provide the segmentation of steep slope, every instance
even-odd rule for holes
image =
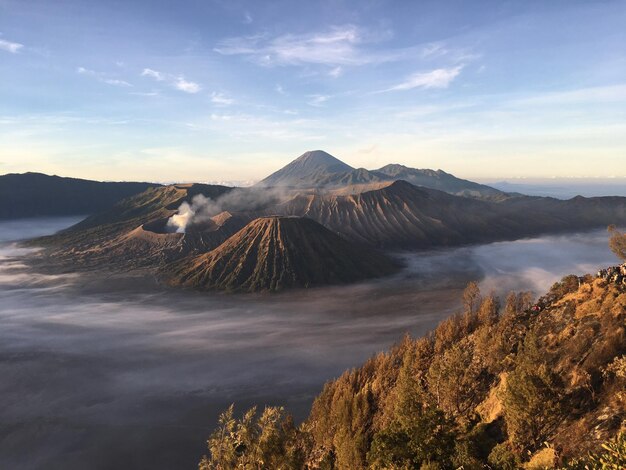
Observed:
[[[331,284],[347,283],[391,273],[396,269],[395,264],[382,255],[357,247],[312,220],[305,218],[272,216],[256,219],[211,252],[177,262],[165,270],[171,284],[206,289],[220,289],[250,291],[272,291],[295,287],[310,287]]]
[[[328,181],[329,178],[337,174],[343,174],[351,172],[353,168],[327,153],[321,150],[316,150],[312,151],[308,151],[281,169],[262,180],[259,184],[263,186],[278,186],[311,187],[322,185],[321,181]]]
[[[313,219],[332,230],[339,232],[351,239],[382,247],[402,248],[467,243],[478,240],[489,224],[489,207],[480,201],[453,197],[441,192],[428,191],[405,182],[398,181],[384,188],[359,194],[343,196],[332,196],[323,194],[298,196],[274,209],[277,213],[289,215],[305,216]],[[476,219],[473,214],[482,214],[481,218]]]
[[[117,202],[125,198],[142,192],[151,187],[159,187],[159,184],[134,182],[103,182],[53,176],[37,173],[25,173],[23,174],[8,174],[0,176],[0,219],[45,216],[88,215],[108,209]]]
[[[464,310],[441,323],[432,333],[415,340],[407,336],[388,352],[375,355],[362,366],[348,371],[326,385],[315,400],[308,419],[298,429],[286,418],[282,408],[272,408],[262,416],[274,415],[273,428],[286,430],[275,433],[274,450],[263,455],[264,461],[285,462],[288,468],[364,469],[401,468],[536,469],[565,468],[622,469],[626,463],[626,436],[620,432],[626,432],[626,284],[593,277],[569,275],[554,285],[548,293],[535,302],[527,292],[510,293],[501,309],[497,297],[482,297],[476,285],[470,284],[464,294]],[[228,452],[243,436],[254,450],[267,429],[261,419],[233,420],[233,408],[224,413],[221,426],[231,426],[233,444],[224,439],[225,427],[218,428],[208,439],[210,454],[202,459],[201,468],[233,468],[256,457],[250,452]],[[599,458],[585,459],[587,452],[604,452],[604,466]]]
[[[62,262],[66,261],[74,265],[90,265],[97,266],[104,263],[109,266],[129,263],[133,265],[149,265],[155,262],[171,259],[171,255],[177,252],[186,253],[194,251],[204,251],[216,247],[244,224],[236,218],[224,225],[225,217],[221,224],[216,224],[216,233],[206,235],[198,233],[183,234],[165,233],[164,226],[170,216],[175,214],[182,203],[191,201],[193,197],[199,194],[214,199],[228,192],[233,188],[212,185],[190,184],[150,188],[142,193],[120,201],[107,211],[91,216],[70,228],[55,235],[32,240],[30,244],[50,247],[47,254]],[[226,228],[220,231],[222,224]]]
[[[626,365],[626,286],[588,277],[567,276],[534,304],[529,294],[510,295],[501,312],[491,297],[484,298],[482,305],[441,323],[433,334],[421,339],[404,341],[388,354],[377,356],[359,369],[349,372],[326,386],[314,404],[309,421],[319,452],[338,450],[337,468],[379,467],[389,459],[414,459],[437,461],[442,468],[479,468],[488,462],[492,468],[522,468],[525,461],[533,462],[526,468],[552,468],[556,464],[600,448],[601,444],[626,429],[626,376],[615,375],[616,367]],[[447,427],[445,434],[425,448],[404,446],[402,434],[413,426],[427,434],[439,426]],[[363,393],[370,393],[369,417],[341,419],[338,400],[355,404]],[[345,445],[361,455],[355,459],[353,454],[332,444],[345,426],[351,426],[352,435],[368,437],[369,454],[356,439]],[[398,424],[407,410],[424,410],[433,409],[430,422],[416,417],[413,423]],[[386,439],[395,427],[400,434],[392,441]]]

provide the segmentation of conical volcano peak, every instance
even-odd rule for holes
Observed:
[[[396,264],[383,255],[348,242],[312,219],[300,217],[271,216],[255,219],[213,251],[178,262],[169,269],[168,276],[172,284],[205,289],[218,289],[246,291],[271,291],[294,287],[309,287],[353,282],[392,273],[397,269]]]
[[[355,170],[352,167],[326,152],[321,150],[314,150],[306,152],[281,169],[264,179],[261,184],[265,186],[281,186],[314,187],[326,184],[328,180],[332,180],[337,175],[345,175]]]
[[[330,154],[322,150],[314,150],[306,152],[291,163],[296,164],[301,168],[322,169],[331,173],[336,173],[349,171],[353,170],[353,168]]]

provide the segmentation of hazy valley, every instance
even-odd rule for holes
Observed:
[[[163,289],[153,282],[131,275],[114,277],[91,274],[39,274],[22,263],[28,251],[5,242],[2,249],[2,361],[5,380],[2,397],[9,404],[1,418],[6,424],[0,454],[5,462],[33,467],[44,465],[83,468],[85,462],[100,462],[94,468],[108,468],[121,461],[158,468],[195,465],[219,413],[234,401],[239,411],[255,404],[285,404],[298,420],[304,418],[312,401],[325,381],[395,343],[405,332],[422,336],[459,307],[460,294],[468,281],[479,278],[484,292],[493,289],[503,295],[511,289],[545,290],[553,282],[569,272],[592,272],[612,262],[604,230],[570,236],[558,236],[401,255],[408,270],[387,280],[349,286],[287,292],[275,296],[210,294]],[[1,223],[4,238],[9,224],[13,226],[10,237],[41,234],[42,222]],[[51,231],[69,224],[69,220],[43,226]],[[40,442],[33,452],[32,441]]]
[[[604,226],[610,222],[624,223],[626,205],[623,198],[576,198],[568,201],[503,193],[440,172],[401,170],[427,178],[423,182],[449,191],[415,185],[402,179],[367,181],[353,179],[355,170],[323,152],[310,152],[251,189],[198,184],[155,186],[119,201],[84,219],[28,219],[1,222],[3,319],[3,369],[8,381],[2,396],[11,404],[2,418],[7,424],[0,452],[4,461],[19,464],[33,439],[43,443],[27,460],[34,467],[47,463],[66,468],[83,468],[84,462],[97,460],[96,468],[108,468],[123,460],[133,467],[168,468],[194,465],[220,412],[233,402],[239,411],[256,404],[283,405],[301,422],[324,382],[394,344],[405,332],[420,337],[461,308],[460,297],[467,282],[478,280],[481,290],[503,297],[512,290],[541,294],[565,274],[594,272],[612,262]]]

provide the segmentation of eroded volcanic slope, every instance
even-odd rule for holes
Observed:
[[[397,181],[382,188],[358,194],[342,195],[323,193],[297,195],[288,201],[270,209],[275,213],[312,218],[324,226],[353,240],[384,248],[423,248],[433,246],[448,246],[518,238],[548,232],[585,229],[615,223],[626,223],[626,198],[577,198],[567,201],[545,198],[521,197],[499,202],[484,201],[451,195],[441,191],[415,186],[404,181]]]
[[[115,266],[123,265],[124,267],[155,266],[170,259],[178,253],[182,255],[197,251],[206,251],[214,248],[246,224],[237,217],[228,220],[223,217],[216,223],[214,229],[205,233],[165,233],[163,227],[168,218],[174,215],[182,202],[189,201],[199,193],[212,198],[217,198],[233,189],[223,186],[196,184],[189,184],[150,188],[142,193],[123,200],[104,212],[88,217],[83,221],[55,235],[32,240],[33,244],[49,247],[46,252],[58,264],[68,263],[72,266],[92,267]]]
[[[165,273],[171,284],[206,289],[223,289],[235,291],[272,291],[295,287],[310,287],[323,285],[348,283],[393,273],[397,268],[396,264],[382,254],[356,246],[311,219],[296,217],[269,216],[256,219],[211,252],[180,261],[168,267]]]

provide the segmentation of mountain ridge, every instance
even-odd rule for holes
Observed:
[[[300,194],[281,204],[270,209],[276,213],[310,217],[330,229],[342,234],[347,238],[381,248],[396,249],[412,249],[439,246],[449,246],[519,238],[544,233],[595,227],[615,223],[626,223],[626,198],[573,199],[569,201],[535,198],[515,198],[500,202],[496,202],[456,196],[438,190],[416,186],[401,179],[384,187],[356,194],[338,195],[324,193]]]
[[[220,228],[199,226],[182,237],[177,237],[165,228],[167,220],[176,213],[181,204],[200,194],[215,201],[234,190],[227,187],[199,185],[181,185],[153,188],[118,203],[114,208],[87,218],[82,222],[56,235],[33,240],[30,244],[47,246],[56,261],[86,267],[101,264],[127,266],[130,261],[154,268],[167,261],[215,248],[251,220],[272,215],[307,217],[350,241],[381,249],[420,249],[518,239],[524,237],[626,223],[626,198],[614,197],[586,199],[577,198],[567,201],[548,198],[522,197],[496,202],[456,196],[437,190],[416,186],[401,179],[375,189],[346,194],[327,192],[286,192],[277,203],[271,197],[265,207],[229,213],[226,224],[218,223]],[[167,256],[160,256],[159,247],[167,248]]]
[[[106,182],[75,178],[63,177],[34,172],[12,173],[0,175],[0,219],[51,216],[87,215],[106,210],[122,199],[141,193],[149,188],[162,186],[156,183],[136,182]]]
[[[463,180],[441,170],[417,169],[398,164],[389,164],[375,170],[368,170],[364,168],[354,168],[326,152],[321,150],[307,151],[302,155],[256,184],[268,187],[288,187],[300,189],[335,189],[349,185],[361,185],[402,180],[407,181],[413,184],[439,190],[453,194],[468,197],[501,200],[507,197],[505,193],[494,188],[467,180]]]

